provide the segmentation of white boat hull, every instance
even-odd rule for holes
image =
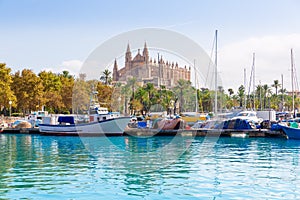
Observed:
[[[77,135],[81,136],[106,135],[122,135],[131,118],[129,117],[122,117],[118,118],[110,119],[98,122],[86,123],[80,124],[66,125],[62,125],[40,124],[39,126],[39,130],[41,134],[56,135]]]

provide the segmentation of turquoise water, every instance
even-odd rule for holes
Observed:
[[[0,199],[153,199],[300,199],[300,174],[299,161],[300,141],[296,141],[281,139],[255,138],[215,138],[163,137],[141,138],[127,137],[91,138],[42,136],[36,135],[25,135],[4,134],[0,136]]]

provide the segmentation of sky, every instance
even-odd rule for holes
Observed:
[[[106,41],[117,35],[133,30],[151,27],[174,31],[186,36],[198,44],[210,55],[213,43],[215,30],[218,30],[218,72],[222,80],[222,84],[225,89],[231,88],[236,92],[239,86],[244,84],[244,69],[246,69],[246,79],[248,84],[250,77],[253,53],[255,53],[255,75],[256,85],[260,83],[271,85],[275,79],[281,81],[281,73],[283,77],[284,88],[291,89],[291,59],[290,52],[292,47],[294,52],[294,59],[296,70],[300,61],[300,1],[294,0],[228,0],[224,1],[210,0],[188,0],[184,1],[176,0],[127,1],[117,0],[106,1],[78,0],[53,0],[49,1],[43,0],[0,0],[0,62],[6,63],[14,72],[26,68],[32,69],[37,73],[43,70],[51,70],[55,72],[67,70],[74,74],[78,73],[82,65],[94,49]],[[124,43],[124,52],[127,45]]]

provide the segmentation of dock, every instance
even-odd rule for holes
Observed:
[[[4,128],[2,133],[1,134],[9,133],[12,134],[40,134],[39,129],[40,128]]]
[[[253,138],[257,137],[280,138],[286,138],[286,135],[281,131],[272,131],[268,129],[251,129],[247,130],[225,129],[190,129],[166,130],[150,129],[144,128],[146,129],[130,128],[132,129],[125,130],[123,135],[126,136],[144,137],[161,136],[181,136],[204,137],[208,136],[217,137],[249,137]],[[41,134],[38,128],[5,128],[1,134]]]
[[[183,129],[175,130],[167,130],[147,129],[128,129],[130,130],[125,130],[124,135],[141,137],[160,136],[183,136],[204,137],[208,136],[217,137],[265,137],[280,138],[284,138],[286,137],[284,133],[280,131],[272,131],[268,129],[251,129],[247,130],[225,129],[193,129],[187,130]]]

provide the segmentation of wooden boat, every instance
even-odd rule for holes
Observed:
[[[52,124],[48,124],[44,123],[39,125],[39,130],[41,134],[48,135],[68,135],[91,136],[95,136],[104,135],[108,136],[113,135],[122,135],[129,122],[132,117],[120,117],[120,113],[116,112],[108,112],[108,109],[105,107],[101,107],[97,100],[97,92],[93,92],[91,96],[90,103],[89,113],[88,118],[88,122],[83,122],[76,119],[77,115],[62,115],[58,117],[58,123]]]
[[[70,116],[65,117],[61,117],[62,120],[60,124],[40,124],[39,126],[39,130],[41,134],[46,135],[68,135],[91,136],[95,136],[104,135],[109,136],[118,135],[122,135],[126,127],[130,120],[130,117],[122,117],[109,119],[86,123],[78,123],[80,124],[72,123],[63,123],[63,118],[70,118]]]
[[[183,135],[189,135],[194,134],[197,132],[190,130],[186,130],[186,125],[185,121],[180,118],[169,119],[165,118],[159,118],[157,119],[156,119],[150,123],[152,125],[147,126],[147,122],[139,122],[144,125],[139,125],[139,123],[135,126],[130,125],[125,129],[124,133],[125,135],[138,136],[144,137],[157,136],[174,136],[178,134]]]
[[[183,122],[185,121],[180,118],[176,118],[172,119],[163,119],[159,121],[157,121],[157,127],[155,128],[162,130],[177,130],[181,128],[181,123],[185,123]]]

